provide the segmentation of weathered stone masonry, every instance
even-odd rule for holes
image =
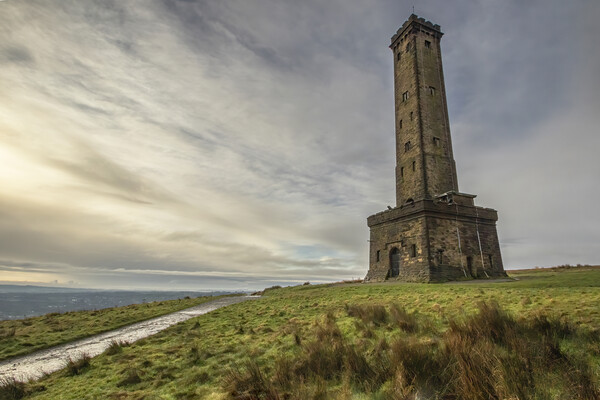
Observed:
[[[497,214],[496,210],[474,206],[475,195],[459,193],[455,162],[453,157],[441,56],[440,41],[443,34],[440,27],[413,14],[392,38],[391,47],[394,57],[394,79],[396,131],[396,207],[370,216],[367,221],[370,231],[370,259],[366,282],[393,279],[409,281],[441,281],[458,279],[506,276],[502,263],[496,228]]]

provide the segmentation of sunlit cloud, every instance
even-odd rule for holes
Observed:
[[[390,38],[411,11],[412,4],[362,0],[323,2],[257,1],[30,1],[4,1],[0,7],[0,144],[0,269],[3,281],[67,282],[90,287],[256,288],[275,283],[342,280],[363,277],[367,270],[367,216],[394,204],[394,125]],[[597,198],[599,189],[591,183],[600,171],[594,152],[598,147],[598,80],[594,78],[600,63],[590,32],[600,7],[589,2],[477,3],[459,1],[451,8],[440,0],[415,11],[441,25],[446,34],[442,42],[452,132],[461,190],[478,194],[478,204],[499,209],[499,232],[506,267],[597,262],[592,239],[600,236],[592,208],[571,206],[574,199]]]

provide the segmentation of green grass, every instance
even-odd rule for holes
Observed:
[[[30,353],[34,351],[69,342],[78,339],[114,329],[130,324],[198,305],[213,299],[215,297],[198,297],[148,303],[90,311],[83,311],[60,313],[53,313],[42,316],[18,320],[8,320],[0,321],[0,360]]]
[[[412,399],[416,396],[445,399],[494,398],[531,399],[592,399],[599,395],[600,369],[600,270],[532,271],[516,275],[520,280],[506,283],[384,284],[307,285],[266,291],[261,299],[233,305],[187,321],[121,349],[96,357],[76,376],[64,370],[35,383],[27,384],[24,390],[34,399],[285,399]]]

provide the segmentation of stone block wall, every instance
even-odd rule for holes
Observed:
[[[398,223],[391,211],[379,216],[385,221],[371,227],[370,240],[370,266],[366,281],[380,281],[388,279],[396,280],[425,282],[430,280],[428,266],[429,255],[427,251],[427,242],[425,224],[425,219],[421,216],[413,214],[402,216],[402,223]],[[399,250],[401,259],[401,264],[399,276],[392,278],[388,276],[391,264],[390,255],[395,248]],[[414,245],[414,257],[412,253]]]
[[[453,158],[441,59],[440,40],[443,34],[432,25],[415,19],[416,24],[408,25],[393,38],[391,48],[394,54],[394,82],[396,126],[396,168],[397,206],[403,205],[408,199],[432,198],[444,192],[458,189],[455,163]]]
[[[426,282],[506,276],[503,268],[496,228],[497,214],[495,210],[469,205],[449,204],[431,200],[422,200],[411,204],[376,214],[368,218],[368,224],[370,228],[370,266],[365,281],[382,281],[388,279],[407,281]],[[389,274],[391,266],[390,255],[394,247],[400,251],[401,260],[399,277],[390,278]],[[411,255],[414,246],[415,253]],[[466,203],[471,199],[465,198]]]
[[[446,215],[430,216],[427,220],[429,231],[430,247],[432,255],[430,262],[431,268],[431,281],[441,281],[465,278],[481,278],[506,276],[503,269],[495,222],[477,218],[470,213],[456,216],[451,214]]]

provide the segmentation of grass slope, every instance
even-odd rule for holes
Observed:
[[[69,342],[103,332],[109,331],[130,324],[198,305],[214,299],[216,297],[198,297],[131,305],[91,311],[77,311],[62,313],[52,313],[41,316],[18,320],[8,320],[0,321],[0,360],[30,353],[34,351]]]
[[[74,373],[68,368],[37,383],[9,387],[36,399],[412,399],[420,398],[461,399],[594,399],[599,397],[600,365],[600,270],[571,269],[563,271],[534,271],[518,275],[519,281],[502,283],[388,284],[309,285],[266,291],[262,299],[227,307],[177,325],[129,347],[117,347],[94,359]]]

